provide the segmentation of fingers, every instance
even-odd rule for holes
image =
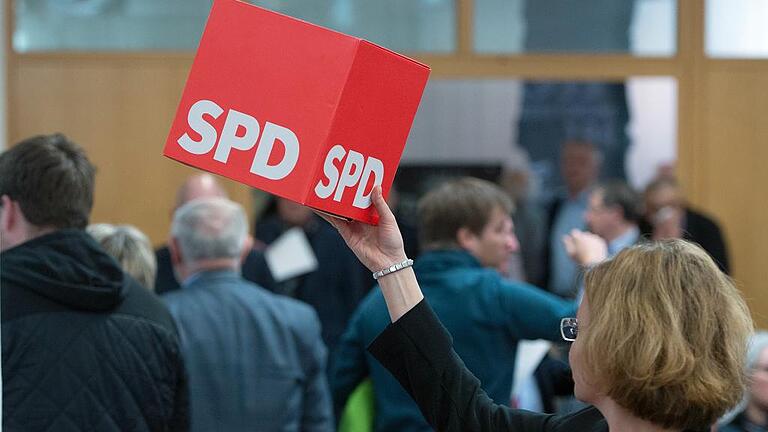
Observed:
[[[576,245],[574,239],[571,235],[565,235],[562,237],[562,241],[565,248],[566,252],[569,256],[573,257],[576,252]]]
[[[334,227],[338,231],[339,231],[343,236],[348,227],[348,222],[333,217],[320,211],[314,210],[312,211]]]
[[[335,222],[336,222],[334,219],[323,212],[318,211],[313,209],[312,211],[318,216],[320,217],[333,226],[338,229]]]
[[[396,225],[396,221],[393,213],[392,213],[383,197],[381,186],[376,185],[371,192],[371,199],[379,216],[379,222],[389,225]],[[339,231],[343,236],[358,222],[349,222],[335,218],[321,211],[313,209],[315,213]]]
[[[593,242],[600,237],[592,233],[575,229],[573,229],[568,236],[573,247],[576,248],[580,245],[582,245],[591,241]]]
[[[372,200],[377,211],[379,215],[380,223],[391,224],[396,224],[394,216],[386,202],[383,197],[381,186],[378,185],[373,188],[371,196]]]
[[[577,229],[572,229],[569,235],[575,238],[577,238],[585,234],[585,231],[584,231]]]
[[[563,235],[562,238],[562,242],[566,250],[570,253],[570,252],[575,246],[574,241],[571,235]]]

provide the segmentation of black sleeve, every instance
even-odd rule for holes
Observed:
[[[556,417],[519,410],[495,404],[480,387],[480,382],[465,366],[453,349],[451,337],[438,320],[425,300],[419,304],[396,322],[388,326],[367,348],[396,378],[419,406],[427,421],[438,431],[472,432],[477,431],[552,431],[559,422]]]

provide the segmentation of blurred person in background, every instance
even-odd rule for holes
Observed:
[[[577,266],[573,263],[563,245],[562,238],[574,229],[581,230],[586,229],[584,216],[588,206],[589,196],[599,176],[602,159],[602,155],[598,149],[593,143],[586,141],[568,141],[562,147],[560,163],[561,173],[566,186],[565,194],[557,199],[551,204],[548,214],[548,245],[546,257],[547,269],[547,289],[552,292],[562,297],[573,298],[577,295],[579,283]]]
[[[203,198],[227,198],[228,194],[216,177],[206,172],[188,177],[178,190],[176,196],[174,211],[193,199]],[[242,274],[244,278],[266,288],[271,289],[272,279],[261,251],[264,246],[255,241],[254,246],[247,255],[242,265]],[[168,245],[163,245],[156,250],[157,272],[155,282],[155,291],[160,294],[177,290],[181,287],[172,267],[170,252]]]
[[[748,387],[743,405],[734,418],[725,425],[716,430],[723,432],[761,432],[768,431],[768,332],[762,331],[753,335],[748,353],[747,360]]]
[[[88,225],[86,230],[102,247],[109,255],[116,259],[124,271],[133,277],[146,288],[154,291],[154,286],[157,266],[155,256],[148,238],[137,228],[131,225],[115,225],[104,223]]]
[[[172,263],[182,282],[182,288],[163,296],[175,320],[181,337],[182,350],[189,375],[192,431],[252,431],[271,432],[298,431],[331,432],[334,425],[330,395],[325,375],[327,352],[320,335],[320,325],[316,313],[307,305],[284,296],[276,295],[244,279],[240,273],[241,262],[252,248],[252,240],[248,234],[247,218],[241,206],[224,198],[200,198],[184,204],[174,214],[170,247]]]
[[[7,431],[186,431],[188,427],[188,397],[185,372],[176,328],[168,311],[156,297],[125,273],[86,231],[93,204],[95,169],[81,148],[61,134],[35,136],[21,142],[0,154],[0,279],[2,306],[3,429]]]
[[[662,176],[651,182],[646,188],[644,193],[645,207],[645,215],[641,230],[650,235],[654,240],[676,238],[684,239],[699,244],[715,261],[725,273],[730,274],[730,264],[726,242],[719,224],[711,217],[692,208],[687,204],[680,185],[674,177]]]
[[[345,245],[338,233],[308,208],[285,198],[275,197],[274,212],[259,219],[256,225],[255,238],[267,245],[271,244],[287,231],[293,228],[301,229],[309,243],[317,262],[317,268],[313,271],[278,282],[270,282],[270,290],[300,300],[312,306],[318,314],[322,327],[323,340],[332,354],[355,308],[373,285],[370,274]]]
[[[514,205],[512,218],[519,243],[519,250],[513,254],[509,264],[509,278],[525,281],[537,286],[545,286],[546,276],[546,269],[544,265],[544,257],[547,244],[544,212],[530,196],[530,173],[527,157],[524,153],[518,151],[506,161],[499,180],[500,186],[510,197]]]
[[[636,243],[640,240],[640,231],[638,226],[641,216],[641,206],[638,194],[628,185],[624,181],[615,180],[598,185],[590,194],[588,207],[585,216],[586,223],[591,232],[601,237],[606,243],[608,257],[613,256],[623,249]]]

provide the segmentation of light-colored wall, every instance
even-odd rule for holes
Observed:
[[[416,116],[402,160],[406,163],[427,164],[502,164],[513,154],[512,147],[517,146],[517,128],[522,108],[522,81],[513,79],[459,80],[432,79],[428,85]],[[626,81],[627,100],[630,112],[630,123],[627,131],[631,141],[627,156],[626,167],[630,183],[638,188],[644,187],[651,179],[659,165],[674,162],[677,152],[677,83],[673,77],[633,77]]]
[[[678,123],[677,115],[678,105],[677,80],[672,77],[636,77],[627,80],[626,90],[630,116],[630,122],[627,129],[631,144],[627,154],[626,165],[628,180],[635,188],[642,189],[653,178],[659,165],[674,163],[677,157],[677,145]]]
[[[402,160],[408,163],[431,164],[496,164],[508,157],[517,135],[517,123],[520,115],[522,100],[522,86],[520,80],[445,80],[433,79],[428,84],[414,122]]]

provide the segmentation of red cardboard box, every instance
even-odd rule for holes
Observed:
[[[371,43],[235,0],[215,0],[164,150],[164,156],[212,172],[329,213],[374,224],[378,219],[370,200],[370,191],[374,184],[381,184],[386,196],[392,182],[429,74],[427,66]]]

